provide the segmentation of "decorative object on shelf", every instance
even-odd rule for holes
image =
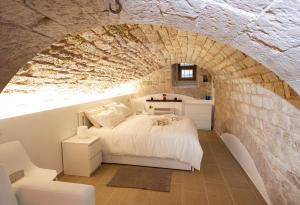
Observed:
[[[77,134],[78,138],[80,138],[84,139],[89,138],[88,131],[88,127],[86,126],[79,126],[77,129]]]
[[[177,101],[177,97],[176,98],[175,96],[174,101]]]
[[[151,100],[154,100],[153,96],[152,98],[151,96]]]
[[[153,114],[154,112],[154,107],[151,105],[149,105],[149,114]]]
[[[207,75],[203,75],[203,82],[208,82],[208,76]]]
[[[182,100],[181,99],[173,100],[175,99],[169,100],[161,100],[163,99],[158,100],[154,99],[155,100],[148,99],[145,101],[150,102],[182,102]]]
[[[205,100],[211,100],[211,96],[205,96]]]
[[[168,95],[164,94],[163,95],[163,100],[166,101],[166,96]]]

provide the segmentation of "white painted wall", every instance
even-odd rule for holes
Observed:
[[[86,108],[101,104],[105,104],[114,101],[119,101],[126,102],[131,95],[125,95],[103,100],[60,108],[21,116],[10,118],[0,120],[0,143],[15,140],[19,140],[24,146],[30,157],[37,166],[44,168],[55,169],[60,173],[63,169],[62,160],[61,141],[75,134],[77,130],[77,113],[85,109]]]

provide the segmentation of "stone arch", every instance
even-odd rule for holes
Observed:
[[[17,72],[18,68],[46,46],[63,37],[66,33],[83,30],[98,25],[128,23],[144,23],[166,25],[172,25],[207,35],[219,41],[230,45],[242,51],[269,68],[298,92],[300,87],[298,66],[299,62],[299,36],[295,34],[299,29],[299,10],[300,4],[298,0],[278,1],[240,1],[204,0],[200,2],[195,0],[167,1],[163,0],[157,1],[123,1],[123,10],[120,15],[114,15],[107,12],[107,1],[98,2],[92,1],[66,1],[53,3],[32,0],[28,1],[1,1],[1,8],[1,51],[1,90],[5,86],[11,77]]]
[[[91,86],[95,88],[94,92],[100,92],[117,84],[131,80],[139,80],[154,72],[164,68],[169,70],[173,63],[184,62],[195,64],[209,72],[215,80],[231,81],[239,83],[238,79],[242,79],[259,85],[270,90],[285,99],[298,106],[293,100],[299,97],[291,87],[270,70],[238,50],[230,46],[216,41],[206,36],[185,30],[162,26],[154,25],[120,24],[121,25],[102,26],[86,30],[85,32],[77,34],[69,34],[60,41],[51,45],[40,53],[24,66],[21,69],[12,80],[5,90],[5,92],[31,92],[46,84],[55,85],[59,88],[65,86],[71,88],[74,92],[79,89],[89,90]]]

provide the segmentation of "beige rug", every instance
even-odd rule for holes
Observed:
[[[170,190],[170,185],[171,181],[172,171],[168,169],[154,168],[147,167],[131,166],[123,166],[119,168],[117,172],[111,180],[106,186],[120,187],[135,188],[151,190],[165,192],[169,192]]]

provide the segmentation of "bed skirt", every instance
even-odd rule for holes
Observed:
[[[154,157],[142,157],[138,156],[118,155],[113,155],[103,154],[103,157],[102,162],[107,163],[126,164],[131,165],[135,165],[153,167],[165,168],[183,170],[189,170],[189,171],[193,170],[192,166],[186,163],[173,159],[160,158]]]

